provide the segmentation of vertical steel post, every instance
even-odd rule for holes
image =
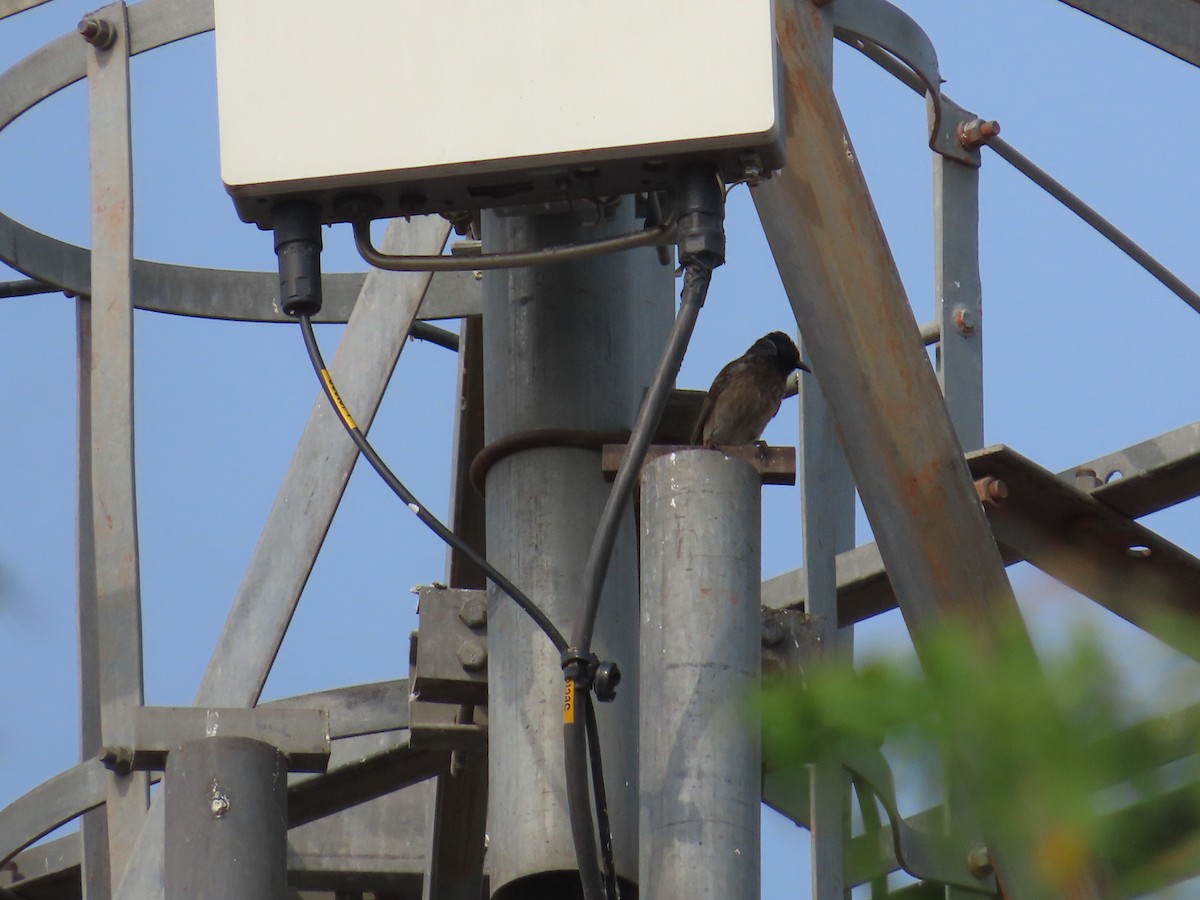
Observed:
[[[746,711],[759,681],[761,654],[760,478],[751,466],[714,451],[694,450],[665,455],[645,466],[642,481],[641,633],[640,800],[640,895],[647,898],[714,897],[753,900],[760,893],[761,764],[760,727]]]
[[[836,555],[855,546],[855,487],[839,442],[828,405],[816,379],[801,376],[799,396],[802,536],[807,613],[813,616],[819,664],[852,666],[853,662],[853,628],[838,627]],[[810,769],[810,829],[812,900],[842,900],[846,897],[845,862],[850,820],[850,778],[840,759],[831,754],[817,760]],[[832,84],[834,29],[827,9],[814,8],[814,63]],[[807,362],[811,363],[807,347],[800,341]]]
[[[77,347],[77,498],[76,531],[77,605],[80,694],[80,747],[82,760],[96,758],[102,749],[98,611],[96,583],[96,551],[93,526],[92,484],[91,365],[92,351],[91,300],[81,296],[76,303]],[[106,811],[102,806],[81,816],[81,888],[83,900],[108,900],[112,893]]]
[[[670,269],[659,264],[652,248],[576,262],[484,274],[485,431],[488,442],[530,429],[629,430],[671,324],[673,307]],[[579,891],[577,864],[566,808],[563,757],[561,661],[548,640],[507,597],[492,588],[489,594],[489,866],[492,894],[505,897],[541,890]],[[541,606],[561,630],[568,632],[580,609],[579,585],[593,533],[608,492],[596,451],[552,446],[519,452],[499,460],[487,475],[487,545],[490,559]],[[635,537],[631,512],[617,542],[600,610],[594,651],[620,664],[624,678],[617,701],[598,710],[618,875],[632,883],[637,873],[637,799],[637,587]],[[624,198],[610,216],[590,226],[568,211],[537,215],[484,213],[483,238],[487,252],[526,249],[598,238],[637,228],[632,199]]]
[[[485,850],[488,783],[488,762],[485,754],[453,753],[445,770],[438,774],[429,812],[422,900],[479,900],[482,893]],[[469,465],[482,446],[484,425],[482,320],[477,316],[462,320],[458,361],[457,410],[454,443],[454,475],[451,491],[451,526],[469,545],[486,556],[484,502],[469,482]],[[452,588],[486,589],[486,576],[456,550],[447,549],[446,582]]]
[[[933,158],[933,182],[936,303],[935,316],[941,327],[936,353],[937,375],[950,417],[964,452],[984,447],[982,307],[982,290],[979,265],[979,168],[934,153]],[[952,834],[956,829],[978,831],[971,809],[969,793],[957,778],[946,779],[946,830]],[[965,890],[947,886],[945,900],[971,900],[971,893]]]
[[[96,627],[102,742],[116,745],[131,732],[130,712],[143,702],[142,645],[134,460],[132,259],[133,217],[128,31],[125,3],[111,4],[88,17],[108,25],[108,38],[87,48],[92,205],[90,411],[92,500],[91,505],[96,615],[84,614]],[[111,875],[115,880],[123,870],[143,821],[149,800],[147,773],[113,773],[106,803]]]
[[[163,788],[165,819],[165,890],[168,900],[279,900],[285,896],[287,879],[287,763],[281,751],[266,743],[246,738],[212,736],[186,743],[169,753]]]
[[[838,624],[836,561],[837,554],[855,547],[855,488],[835,431],[828,405],[815,378],[800,379],[801,497],[805,577],[807,594],[806,612],[813,616],[820,665],[853,665],[853,627],[840,628]],[[812,860],[812,895],[815,900],[844,900],[848,893],[844,875],[850,812],[850,778],[840,759],[833,755],[816,760],[811,769],[810,816]]]
[[[948,411],[964,451],[979,449],[984,445],[983,392],[982,302],[978,247],[979,197],[979,169],[937,154],[933,157],[934,189],[936,304],[935,315],[941,326],[941,336],[936,350],[937,371]]]

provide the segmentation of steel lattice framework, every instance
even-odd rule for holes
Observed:
[[[191,709],[144,706],[133,450],[132,309],[243,321],[279,321],[275,276],[147,262],[133,258],[129,57],[214,28],[210,2],[144,0],[100,9],[82,34],[67,34],[0,75],[0,130],[65,86],[87,79],[91,117],[93,247],[88,250],[39,233],[0,213],[0,258],[31,280],[2,286],[6,297],[58,290],[79,297],[79,614],[85,760],[0,811],[0,895],[19,897],[162,897],[172,864],[195,876],[210,860],[176,861],[162,795],[150,802],[149,786],[183,744],[217,733],[236,743],[211,764],[234,767],[243,738],[274,747],[293,777],[273,788],[285,792],[294,885],[344,896],[477,897],[484,874],[489,741],[511,740],[503,715],[485,718],[487,654],[528,652],[484,604],[485,579],[465,560],[452,555],[446,585],[423,589],[420,649],[409,681],[359,686],[259,705],[261,692],[358,455],[335,418],[319,405],[301,438]],[[1200,296],[1000,137],[997,128],[942,94],[936,51],[916,22],[884,0],[779,0],[775,14],[793,118],[808,124],[787,134],[788,168],[755,188],[756,207],[815,371],[840,375],[801,383],[801,466],[805,525],[804,567],[761,584],[765,653],[782,655],[772,634],[803,635],[804,651],[849,664],[854,624],[898,606],[920,652],[933,622],[967,612],[983,648],[1016,604],[1003,567],[1027,561],[1169,644],[1192,652],[1155,614],[1200,612],[1200,561],[1135,521],[1200,494],[1200,422],[1054,474],[1005,447],[984,448],[978,170],[986,151],[1001,157],[1099,231],[1198,312]],[[489,405],[488,443],[535,426],[518,409],[500,413],[493,360],[516,356],[515,338],[492,339],[484,369],[482,315],[518,334],[534,325],[503,309],[517,282],[485,289],[470,272],[326,276],[322,321],[348,323],[334,363],[340,393],[365,429],[374,417],[405,339],[417,333],[455,346],[461,359],[452,515],[454,530],[511,564],[540,522],[515,526],[509,547],[496,537],[502,496],[513,506],[540,481],[554,486],[558,457],[542,456],[531,470],[497,468],[489,506],[468,486],[471,462],[485,446],[484,405]],[[943,820],[969,821],[969,796],[904,819],[882,755],[819,762],[809,797],[767,772],[762,800],[814,831],[817,894],[824,900],[899,868],[956,896],[1039,897],[1028,871],[1028,847],[993,847],[993,864],[980,867],[969,852],[987,836],[963,825],[950,848],[932,838]],[[829,82],[833,39],[851,45],[928,99],[930,147],[934,154],[938,319],[917,327],[858,163],[845,150],[843,121]],[[1200,5],[1192,0],[1065,0],[1071,5],[1200,67]],[[450,223],[430,217],[392,225],[383,246],[391,254],[438,254],[449,237]],[[890,821],[851,841],[842,833],[852,777],[880,799]],[[635,276],[646,297],[669,298],[669,275],[646,256],[621,273],[587,269],[589,284]],[[484,225],[520,249],[548,242],[531,215],[488,213]],[[323,867],[323,860],[373,847],[388,864],[368,874]],[[678,391],[657,443],[678,444],[691,398]],[[877,543],[855,546],[855,490],[871,516]],[[517,898],[537,860],[503,864],[520,875],[499,886]],[[423,320],[463,316],[462,337],[446,337]],[[78,817],[81,833],[31,849],[42,836]],[[526,371],[524,389],[551,406],[562,398]],[[0,19],[46,1],[0,0]],[[552,583],[556,575],[531,563],[517,578]],[[239,839],[273,833],[265,811]],[[621,365],[644,373],[654,356],[632,353]],[[404,864],[389,842],[418,848]],[[561,500],[563,517],[576,516],[579,502]],[[246,756],[245,773],[272,764]],[[214,780],[212,815],[224,812]],[[625,578],[636,578],[636,561],[625,558]],[[1077,896],[1101,896],[1099,889],[1081,884]],[[281,888],[264,877],[261,897]],[[605,752],[630,754],[616,738]],[[530,278],[529,295],[550,289]]]

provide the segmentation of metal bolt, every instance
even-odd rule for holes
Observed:
[[[992,138],[1000,134],[1000,126],[998,121],[975,119],[968,122],[960,123],[957,129],[958,138],[963,147],[970,149],[977,149]]]
[[[133,750],[126,747],[107,746],[102,748],[99,757],[101,763],[118,775],[128,775],[133,769]]]
[[[970,872],[977,878],[982,878],[992,874],[994,869],[987,846],[981,844],[970,850],[967,859],[967,865]]]
[[[117,39],[117,30],[111,21],[97,17],[89,16],[81,20],[77,27],[78,32],[86,42],[102,50],[111,48]]]
[[[985,508],[990,509],[1000,508],[1006,501],[1010,491],[1005,481],[991,476],[985,476],[975,481],[975,486],[978,498]]]
[[[485,628],[487,623],[487,604],[485,599],[481,597],[471,597],[463,602],[458,614],[459,619],[467,626],[471,628]]]
[[[480,640],[468,640],[462,642],[457,649],[457,657],[463,669],[471,672],[482,671],[487,665],[487,653],[486,646]]]
[[[230,802],[227,796],[220,791],[218,784],[214,778],[211,790],[210,805],[210,811],[214,818],[220,818],[230,809]]]
[[[1075,475],[1075,486],[1081,490],[1089,492],[1100,486],[1103,483],[1097,475],[1096,470],[1091,468],[1081,468],[1076,470]]]
[[[963,335],[969,335],[975,332],[977,323],[975,315],[973,311],[963,306],[957,306],[953,311],[953,320],[958,331]]]
[[[779,646],[784,641],[786,634],[784,627],[778,619],[773,616],[763,618],[761,626],[761,640],[762,646],[770,648]]]

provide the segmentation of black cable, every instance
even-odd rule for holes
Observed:
[[[608,806],[602,766],[598,727],[593,700],[587,694],[585,708],[588,751],[592,774],[593,797],[595,805],[601,854],[602,869],[607,897],[619,900],[619,892],[616,876],[611,827],[608,812]]]
[[[528,251],[501,252],[468,256],[399,256],[382,253],[371,243],[370,220],[359,220],[352,224],[355,246],[363,260],[377,268],[392,271],[477,271],[524,267],[550,263],[568,262],[593,256],[659,244],[671,240],[673,222],[666,221],[656,227],[585,243],[545,248]]]
[[[686,270],[680,307],[652,382],[640,408],[631,436],[600,517],[583,573],[581,593],[584,609],[572,633],[572,647],[586,654],[590,649],[604,582],[619,528],[651,442],[660,422],[706,296],[711,277],[711,267],[692,263]]]
[[[309,313],[301,312],[298,316],[310,360],[328,399],[355,445],[384,481],[422,522],[447,544],[460,552],[514,601],[542,630],[561,654],[568,648],[563,636],[543,612],[514,584],[424,507],[393,473],[379,456],[360,429],[341,399],[327,369],[316,340]]]

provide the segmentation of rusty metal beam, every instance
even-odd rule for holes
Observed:
[[[1058,479],[1075,485],[1077,472],[1092,473],[1096,481],[1086,492],[1123,515],[1136,518],[1200,496],[1200,423],[1193,423],[1149,440],[1071,467],[1057,474]],[[851,625],[895,608],[896,599],[876,544],[866,544],[838,555],[837,564],[839,621],[842,626]],[[808,603],[803,571],[799,569],[779,575],[763,583],[763,604],[773,608],[802,606]],[[1002,549],[1006,564],[1012,564],[1025,558],[1010,546]],[[984,474],[978,461],[984,457],[974,455],[967,460],[975,477]]]
[[[964,623],[981,652],[995,652],[999,636],[1020,618],[1014,597],[923,346],[915,320],[831,88],[820,70],[820,12],[807,0],[780,0],[775,9],[789,118],[786,133],[788,167],[758,187],[754,194],[767,238],[837,428],[918,654],[924,655],[931,632],[951,617]],[[1011,895],[1034,898],[1048,895],[1029,870],[1029,846],[997,846],[998,876]],[[1010,638],[1005,649],[1038,666],[1027,634]],[[961,755],[969,767],[977,756],[965,746]]]

